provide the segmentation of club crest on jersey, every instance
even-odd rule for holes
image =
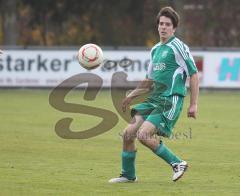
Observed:
[[[166,50],[162,52],[161,56],[162,58],[166,58],[168,53],[168,50]]]
[[[156,64],[153,64],[153,70],[156,71],[161,71],[165,70],[166,66],[165,63],[160,63]]]

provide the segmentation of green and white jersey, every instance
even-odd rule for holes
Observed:
[[[186,80],[187,76],[190,76],[197,72],[197,69],[195,63],[187,45],[174,36],[168,40],[168,42],[163,44],[159,43],[154,46],[151,51],[151,56],[149,65],[148,69],[147,78],[154,80],[154,88],[150,100],[152,97],[155,101],[159,96],[168,96],[175,95],[186,96]]]

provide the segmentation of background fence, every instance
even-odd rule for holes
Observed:
[[[137,81],[142,80],[145,76],[149,59],[149,50],[145,49],[140,50],[135,48],[129,49],[118,49],[120,50],[108,49],[104,50],[104,54],[105,62],[98,68],[91,71],[87,71],[79,65],[76,56],[77,50],[72,48],[52,49],[51,50],[42,48],[42,49],[6,49],[0,59],[0,75],[1,73],[0,84],[1,87],[53,87],[59,84],[63,81],[77,74],[92,73],[93,78],[89,79],[94,81],[94,74],[102,78],[104,87],[110,87],[112,82],[112,77],[114,73],[121,72],[126,73],[128,81]],[[204,88],[240,88],[240,51],[214,51],[194,50],[192,53],[199,71],[200,79],[200,86]],[[118,86],[123,88],[125,84],[119,81]],[[111,68],[105,68],[109,67],[109,62],[113,67]],[[124,67],[118,64],[125,63]]]

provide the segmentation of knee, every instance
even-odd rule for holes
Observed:
[[[139,141],[140,142],[143,144],[146,144],[148,139],[149,139],[150,135],[147,131],[145,131],[142,129],[140,129],[137,134],[137,138]]]
[[[123,134],[123,142],[126,143],[130,143],[134,142],[134,141],[136,137],[136,133],[135,133],[132,131],[128,129],[125,129],[124,133]]]

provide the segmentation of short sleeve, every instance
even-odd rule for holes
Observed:
[[[147,71],[146,78],[151,79],[153,79],[153,75],[152,77],[153,73],[153,68],[152,61],[150,60]]]
[[[188,56],[188,57],[185,61],[185,62],[187,66],[188,71],[188,75],[191,76],[196,73],[198,72],[195,62],[192,55],[191,54],[188,48],[186,48],[186,52]]]
[[[188,46],[184,44],[184,43],[177,39],[170,44],[172,44],[172,48],[175,52],[176,56],[176,59],[180,66],[184,68],[185,71],[188,76],[192,76],[193,74],[198,72],[195,62],[189,50]]]

